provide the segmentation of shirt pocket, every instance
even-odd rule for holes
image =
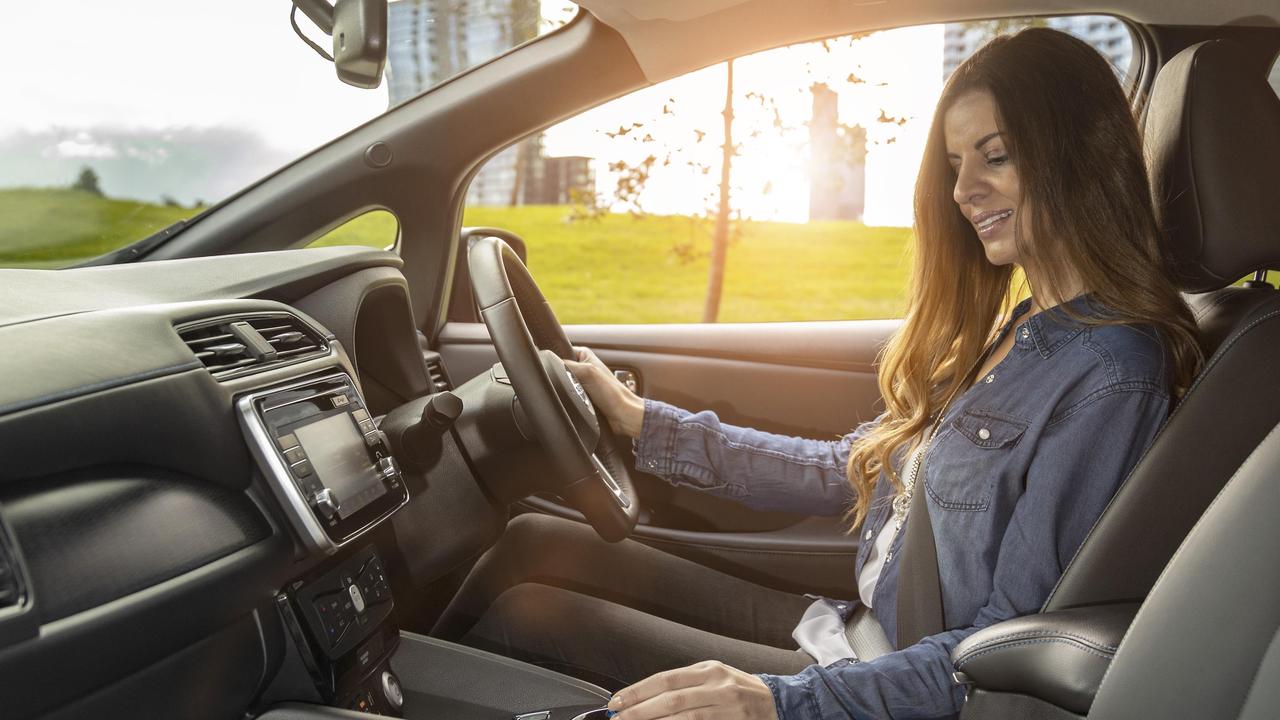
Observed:
[[[930,497],[942,508],[960,511],[983,511],[988,507],[996,480],[1011,461],[1012,453],[1029,426],[1028,420],[1007,413],[984,409],[968,409],[951,421],[945,431],[941,431],[927,454],[924,469],[924,483]]]

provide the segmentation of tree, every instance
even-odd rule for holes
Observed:
[[[90,166],[84,166],[80,172],[76,180],[70,188],[83,191],[99,196],[104,194],[101,190],[97,173]]]
[[[719,200],[715,218],[709,267],[708,283],[702,319],[704,323],[717,322],[722,295],[725,264],[728,248],[730,212],[730,185],[732,158],[735,152],[732,133],[733,117],[733,71],[734,63],[732,58],[727,62],[725,103],[723,111],[724,137],[719,188]]]

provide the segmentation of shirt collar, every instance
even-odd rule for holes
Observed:
[[[1015,326],[1015,344],[1021,347],[1035,347],[1044,358],[1049,357],[1083,330],[1085,325],[1071,318],[1067,313],[1068,308],[1078,315],[1086,317],[1099,317],[1102,313],[1096,302],[1092,302],[1089,293],[1084,293],[1059,305],[1048,308]],[[1015,321],[1029,310],[1031,305],[1031,297],[1020,302],[1015,308],[1013,314]]]

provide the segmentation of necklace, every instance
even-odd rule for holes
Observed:
[[[968,384],[968,379],[1004,336],[1003,332],[996,341],[982,352],[964,375],[964,382],[956,386],[935,418],[930,430],[911,456],[907,473],[904,479],[903,488],[892,500],[892,516],[895,540],[903,527],[913,496],[924,457],[937,434],[944,416],[961,388]],[[886,562],[892,556],[891,552],[886,555]]]

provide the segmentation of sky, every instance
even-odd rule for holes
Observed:
[[[82,164],[94,166],[108,195],[156,200],[165,194],[184,203],[217,200],[386,110],[386,87],[365,91],[337,82],[332,66],[292,34],[287,0],[225,0],[215,6],[171,0],[132,0],[126,4],[86,0],[65,0],[55,3],[22,3],[6,9],[6,42],[0,45],[0,84],[5,97],[0,115],[0,187],[67,185]],[[862,39],[855,46],[819,55],[814,47],[784,49],[737,60],[735,73],[740,94],[752,90],[777,97],[779,114],[794,128],[808,119],[811,79],[842,78],[854,68],[871,83],[839,90],[841,120],[870,126],[866,219],[869,224],[904,225],[910,223],[910,192],[929,116],[941,85],[941,26],[897,30]],[[630,95],[550,130],[545,145],[552,154],[585,154],[606,160],[638,151],[624,142],[610,142],[603,129],[655,112],[666,97],[678,96],[680,113],[662,129],[673,139],[699,125],[716,132],[682,156],[718,167],[718,117],[724,98],[723,64]],[[783,134],[768,132],[744,143],[742,155],[735,159],[735,204],[751,218],[803,221],[807,212],[807,159],[802,130]],[[689,212],[704,207],[715,182],[659,173],[651,181],[645,207],[654,212]],[[739,102],[738,138],[772,125],[772,115]],[[909,119],[905,125],[886,127],[873,122],[880,109]],[[560,0],[543,0],[547,14],[559,14]],[[613,181],[607,171],[597,172],[602,189]]]

